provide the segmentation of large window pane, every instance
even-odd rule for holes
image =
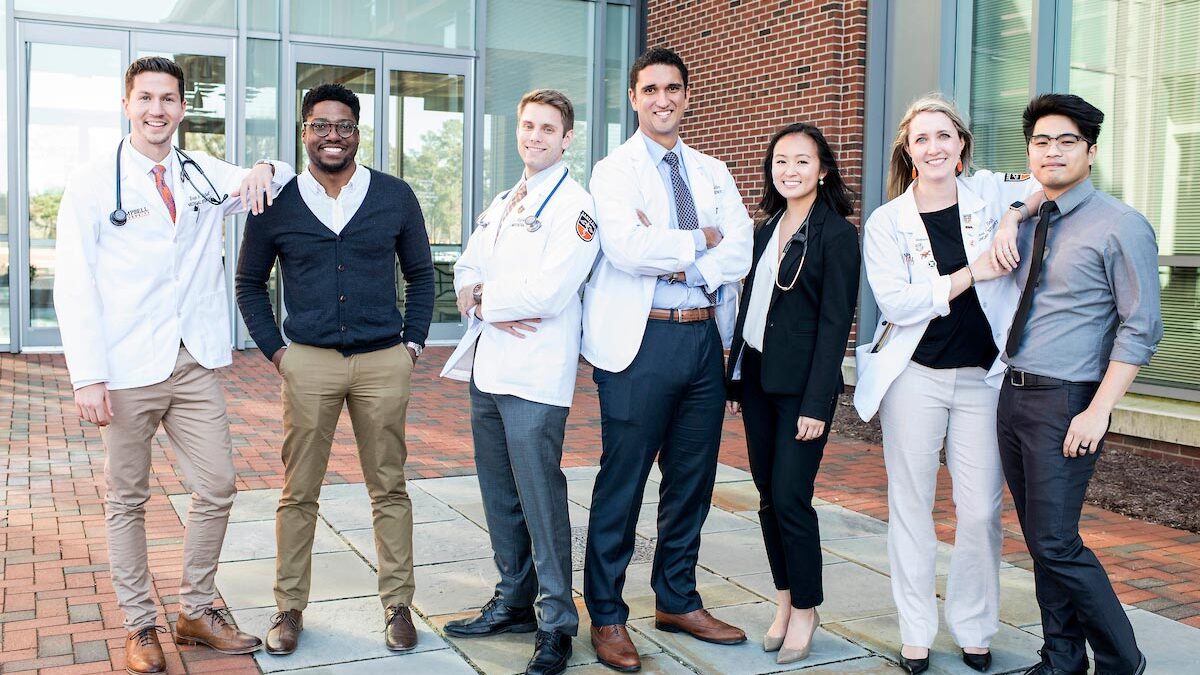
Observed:
[[[1139,0],[1075,0],[1072,7],[1072,30],[1069,89],[1100,108],[1107,115],[1097,145],[1097,157],[1092,176],[1096,186],[1130,204],[1146,215],[1156,232],[1161,256],[1200,256],[1200,43],[1195,37],[1200,28],[1200,2],[1146,2]],[[1151,364],[1141,371],[1141,380],[1200,389],[1200,360],[1195,359],[1195,346],[1200,343],[1200,294],[1195,266],[1160,267],[1165,338]]]
[[[625,117],[630,108],[627,95],[628,85],[628,73],[630,65],[630,7],[620,5],[607,5],[605,32],[606,39],[605,52],[605,147],[600,150],[605,155],[626,140],[625,127]]]
[[[15,0],[15,9],[19,11],[153,23],[165,23],[225,27],[231,28],[236,27],[236,0],[124,0],[120,2],[99,2],[95,0]]]
[[[372,2],[346,2],[342,0],[291,0],[291,31],[300,34],[421,44],[452,48],[471,48],[474,44],[474,0],[379,0]],[[521,12],[526,19],[524,37],[528,41],[531,36],[528,20],[531,15]]]
[[[973,160],[976,166],[999,171],[1017,171],[1027,166],[1021,122],[1021,114],[1029,99],[1031,52],[1031,23],[1032,0],[974,0],[970,88],[970,123],[975,142]]]
[[[591,95],[593,79],[594,3],[575,0],[489,0],[484,105],[484,159],[483,192],[487,202],[496,193],[515,184],[523,173],[523,165],[516,151],[516,107],[523,94],[534,88],[553,88],[564,92],[572,101],[575,113],[574,139],[564,158],[575,180],[586,186],[590,170],[588,122],[591,118]],[[555,28],[531,31],[531,16],[541,26]]]
[[[246,128],[246,139],[243,165],[249,166],[261,159],[279,159],[279,42],[267,40],[247,39],[245,120]],[[280,316],[279,308],[280,304],[277,268],[273,269],[268,284],[270,298],[275,317]],[[252,4],[262,4],[266,0],[261,0]]]
[[[10,291],[11,285],[10,280],[8,246],[9,225],[8,220],[8,197],[7,188],[8,184],[7,161],[7,133],[0,133],[0,346],[7,346],[10,342],[10,310],[11,304]],[[7,91],[7,30],[0,34],[0,91]],[[7,130],[7,105],[0,105],[0,129]],[[0,8],[0,24],[7,25],[7,13],[6,8]]]
[[[248,0],[248,30],[279,32],[279,27],[278,9],[280,0]]]

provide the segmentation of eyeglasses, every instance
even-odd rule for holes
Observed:
[[[1056,144],[1061,151],[1070,151],[1079,143],[1089,143],[1086,139],[1078,135],[1070,133],[1065,133],[1057,136],[1051,136],[1043,134],[1034,135],[1030,137],[1029,142],[1030,147],[1040,151],[1048,150],[1052,144]]]
[[[306,122],[301,126],[306,126],[310,129],[319,137],[323,138],[329,135],[330,131],[336,127],[337,133],[341,138],[348,138],[354,134],[359,129],[359,125],[355,123],[347,121],[342,121],[335,124],[325,120],[316,120],[311,122]]]

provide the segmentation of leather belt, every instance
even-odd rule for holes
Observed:
[[[1020,388],[1045,388],[1072,385],[1095,385],[1095,382],[1079,382],[1069,381],[1025,372],[1009,368],[1006,373],[1006,377],[1012,386]]]
[[[651,309],[648,315],[649,319],[662,320],[680,323],[687,323],[705,321],[715,317],[715,310],[712,306],[703,308],[685,309]]]

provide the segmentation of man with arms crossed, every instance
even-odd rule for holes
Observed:
[[[454,270],[459,309],[469,317],[470,327],[441,374],[471,382],[471,417],[476,463],[488,529],[500,578],[495,594],[476,617],[448,622],[444,631],[453,637],[474,637],[537,630],[534,654],[525,672],[546,675],[564,672],[579,621],[571,590],[571,538],[565,477],[560,468],[565,425],[575,386],[580,342],[582,310],[579,293],[599,250],[591,196],[569,175],[561,157],[573,140],[574,107],[562,92],[543,89],[527,92],[518,105],[517,149],[526,169],[515,187],[497,196],[482,216]]]
[[[357,96],[341,84],[323,84],[309,91],[302,100],[303,142],[309,161],[308,169],[282,190],[271,212],[248,221],[236,278],[237,302],[253,340],[282,375],[284,484],[276,514],[277,544],[275,595],[278,611],[272,618],[265,649],[271,654],[288,654],[297,649],[311,582],[311,559],[320,493],[342,405],[348,406],[364,477],[373,507],[373,524],[379,564],[378,589],[384,609],[385,645],[396,652],[414,649],[417,638],[409,607],[414,593],[411,504],[405,481],[405,425],[412,369],[427,337],[434,301],[434,272],[423,217],[415,195],[406,182],[356,163],[360,106]],[[277,258],[284,283],[285,329],[292,343],[285,346],[270,303],[266,283]],[[397,257],[406,283],[404,316],[397,310]]]
[[[1144,672],[1147,662],[1137,647],[1132,627],[1098,559],[1082,542],[1078,529],[1083,500],[1114,407],[1132,383],[1140,367],[1149,362],[1162,335],[1157,253],[1154,231],[1142,213],[1094,187],[1089,177],[1104,114],[1076,95],[1048,94],[1034,98],[1022,117],[1031,170],[1046,194],[1035,222],[1021,226],[1017,243],[1021,263],[1015,279],[1023,290],[1007,342],[1005,359],[1009,366],[998,404],[998,438],[1004,471],[1034,565],[1036,593],[1041,611],[1044,640],[1041,662],[1026,672],[1038,675],[1074,675],[1088,672],[1085,642],[1093,647],[1098,674],[1125,675]]]
[[[750,269],[752,250],[752,224],[726,165],[683,144],[678,131],[689,98],[688,70],[678,55],[665,48],[652,48],[638,58],[631,67],[629,97],[638,114],[639,132],[595,166],[590,186],[596,203],[602,255],[585,292],[582,354],[593,366],[600,399],[603,451],[592,497],[584,577],[584,597],[592,619],[591,639],[601,662],[619,671],[638,671],[641,661],[625,627],[629,609],[621,598],[625,572],[634,550],[635,530],[644,487],[656,456],[662,473],[656,547],[651,583],[656,595],[656,628],[720,644],[744,642],[744,631],[715,619],[705,609],[694,584],[701,528],[709,510],[724,414],[723,349],[730,344],[736,311],[738,283]]]
[[[213,609],[215,571],[236,489],[231,440],[223,391],[214,369],[231,364],[231,333],[222,250],[224,217],[251,208],[257,213],[294,174],[287,164],[261,162],[249,171],[197,152],[184,153],[173,146],[174,135],[186,112],[184,73],[176,63],[163,57],[142,57],[126,69],[123,108],[132,128],[113,154],[82,168],[68,183],[59,209],[54,300],[79,417],[101,427],[106,454],[106,521],[112,582],[127,632],[126,668],[129,673],[165,673],[166,665],[158,639],[157,615],[147,557],[144,507],[150,496],[151,442],[161,422],[169,437],[192,497],[185,530],[179,614],[173,631],[178,644],[204,644],[224,653],[240,654],[258,650],[261,641],[236,629],[226,611]]]

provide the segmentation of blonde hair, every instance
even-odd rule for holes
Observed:
[[[912,182],[913,162],[906,149],[909,138],[909,127],[914,117],[923,112],[937,112],[946,115],[951,121],[964,144],[960,158],[965,171],[971,164],[973,137],[964,117],[952,102],[939,93],[932,93],[921,97],[911,104],[900,121],[892,147],[887,184],[888,199],[893,199],[904,193]]]
[[[528,103],[537,103],[547,105],[558,110],[562,116],[564,133],[573,130],[574,118],[574,110],[570,99],[562,92],[552,89],[535,89],[525,94],[521,99],[517,108],[518,118]]]

